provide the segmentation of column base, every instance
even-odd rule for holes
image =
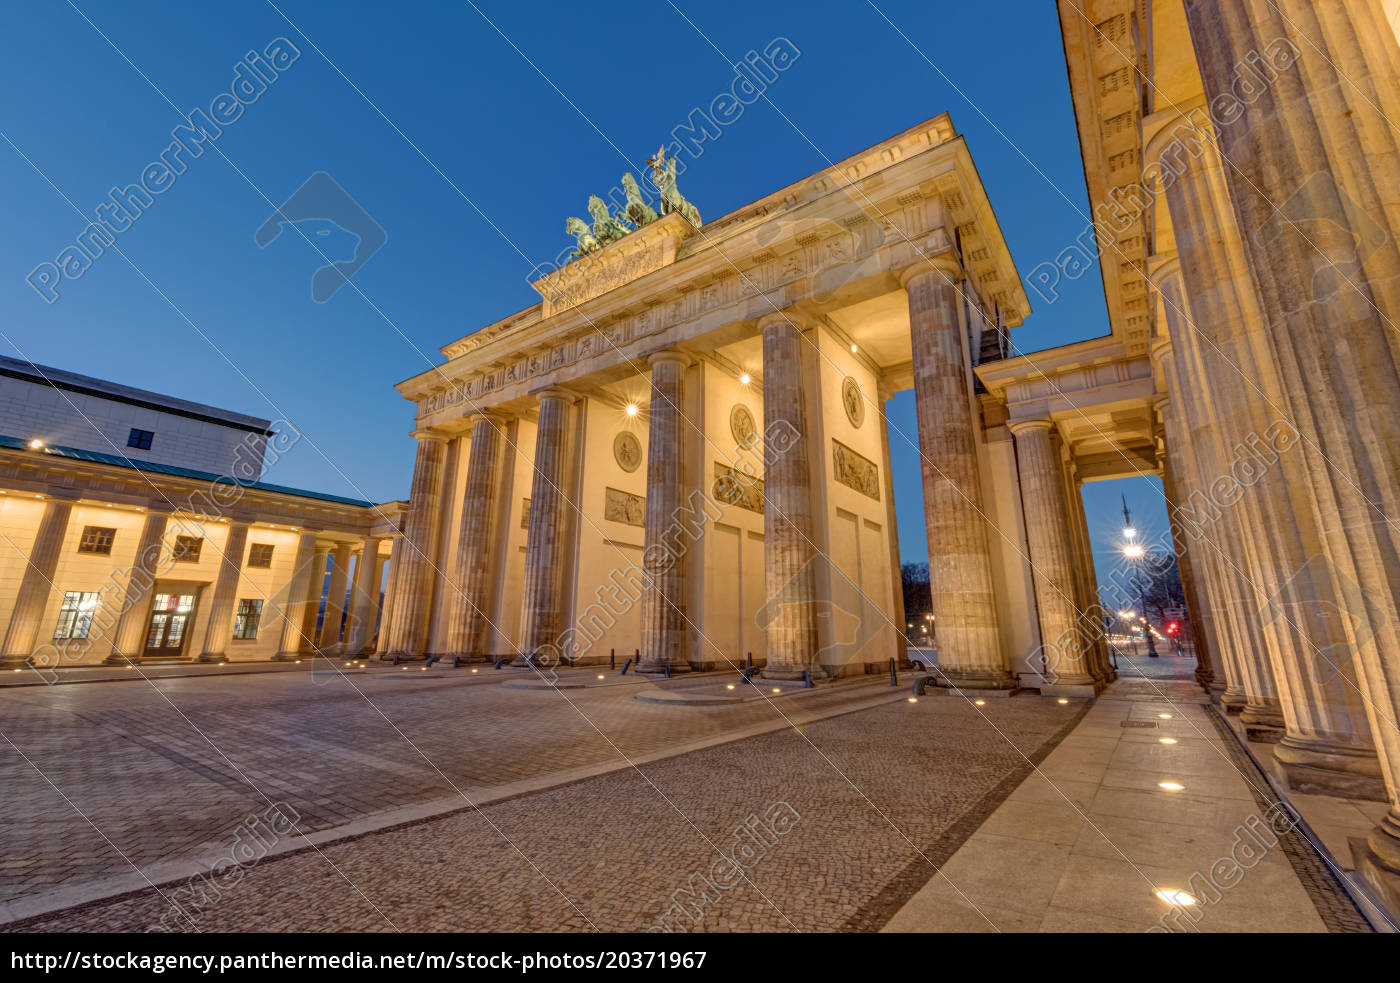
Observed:
[[[1001,690],[1018,688],[1019,684],[1018,680],[1004,669],[968,668],[946,667],[940,666],[932,673],[936,685],[953,687],[970,690]]]
[[[1400,917],[1400,818],[1393,807],[1367,837],[1351,837],[1348,841],[1357,873],[1392,916]]]
[[[693,671],[693,667],[687,662],[676,663],[656,662],[643,662],[636,667],[635,672],[642,675],[664,675],[668,667],[672,676]]]
[[[1088,699],[1095,699],[1102,689],[1095,681],[1089,683],[1059,683],[1044,685],[1040,688],[1040,694],[1045,697]]]
[[[1239,715],[1248,739],[1263,743],[1277,743],[1282,740],[1286,733],[1283,716],[1280,710],[1273,706],[1250,704],[1242,708]]]
[[[398,662],[407,662],[426,661],[426,655],[421,653],[412,653],[398,652],[396,653],[389,653],[384,656],[380,656],[381,660],[392,660],[397,659]]]
[[[201,664],[217,664],[230,661],[225,653],[215,653],[203,652],[194,661]]]
[[[762,679],[778,681],[792,681],[804,679],[804,674],[810,672],[814,682],[825,681],[828,677],[826,670],[819,665],[807,666],[799,666],[768,663],[759,674]]]
[[[142,661],[139,656],[134,658],[118,652],[113,652],[103,660],[103,665],[112,666],[139,665]]]
[[[273,656],[271,661],[278,662],[292,662],[312,657],[314,653],[304,653],[293,651],[280,651]]]
[[[1228,715],[1240,715],[1248,703],[1242,693],[1227,688],[1220,693],[1218,701]]]
[[[1274,763],[1276,772],[1292,791],[1382,802],[1387,801],[1386,787],[1376,752],[1316,741],[1305,740],[1285,735],[1274,748]]]

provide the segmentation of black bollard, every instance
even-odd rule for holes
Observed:
[[[890,658],[889,663],[890,685],[897,688],[898,684],[896,665],[896,661],[894,658]]]
[[[616,669],[615,658],[615,648],[610,650],[610,671]]]

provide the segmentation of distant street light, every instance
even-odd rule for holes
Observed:
[[[1123,547],[1123,555],[1132,562],[1137,572],[1140,605],[1144,615],[1142,619],[1144,637],[1148,657],[1158,657],[1151,628],[1145,616],[1147,608],[1145,593],[1145,584],[1141,571],[1142,561],[1145,555],[1145,549],[1140,543],[1133,541],[1136,537],[1136,531],[1132,523],[1131,514],[1123,495],[1124,536],[1129,542]]]

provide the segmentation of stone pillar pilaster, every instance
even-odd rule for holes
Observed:
[[[35,540],[30,550],[0,654],[0,666],[10,668],[24,665],[33,653],[50,593],[56,589],[53,580],[67,529],[75,496],[51,494],[45,503]]]
[[[341,652],[342,624],[344,620],[349,573],[352,556],[352,544],[338,541],[333,552],[333,563],[324,614],[318,640],[318,646],[321,651],[337,655]]]
[[[563,389],[550,389],[540,394],[529,521],[528,525],[522,612],[521,650],[517,659],[522,664],[532,655],[551,661],[558,658],[557,642],[562,629],[561,560],[565,552],[567,523],[566,510],[572,507],[565,494],[570,408],[578,397]]]
[[[283,610],[283,624],[279,650],[273,658],[278,661],[293,661],[300,658],[304,648],[310,650],[311,637],[303,632],[309,609],[314,627],[314,613],[318,603],[324,575],[325,548],[318,550],[316,530],[305,530],[299,535],[292,573]]]
[[[681,352],[667,351],[650,356],[651,392],[648,414],[648,450],[643,567],[647,578],[642,598],[641,619],[641,658],[639,671],[650,673],[688,671],[686,560],[677,554],[676,522],[679,511],[687,505],[685,394],[683,377],[692,359]]]
[[[493,533],[499,520],[500,505],[498,491],[505,439],[503,420],[488,414],[479,414],[472,419],[469,456],[454,576],[448,599],[450,605],[449,650],[452,655],[466,659],[482,658],[488,655],[492,626],[494,572],[499,558],[493,554]]]
[[[1393,121],[1400,117],[1400,49],[1380,3],[1333,0],[1244,0],[1226,5],[1187,0],[1186,16],[1208,100],[1228,97],[1244,58],[1262,58],[1278,72],[1220,136],[1230,196],[1269,329],[1267,340],[1285,375],[1305,443],[1326,450],[1328,467],[1308,469],[1315,495],[1334,506],[1325,529],[1328,548],[1306,579],[1331,581],[1351,601],[1347,608],[1349,642],[1392,808],[1370,839],[1369,855],[1358,858],[1367,879],[1400,910],[1400,689],[1400,541],[1390,504],[1400,500],[1400,318],[1400,142]],[[1318,244],[1323,238],[1348,244],[1343,255]]]
[[[357,657],[364,651],[371,637],[378,610],[382,565],[379,553],[380,537],[366,537],[363,541],[356,565],[351,609],[341,653],[346,656]]]
[[[977,446],[980,422],[973,412],[970,360],[959,315],[961,303],[957,285],[962,271],[950,260],[933,269],[925,262],[906,270],[901,279],[908,294],[915,392],[934,622],[939,655],[939,682],[966,688],[1012,689],[1016,680],[1006,668],[993,589],[986,513],[983,508]]]
[[[772,612],[766,623],[766,663],[762,676],[773,679],[799,679],[808,670],[816,678],[825,678],[825,671],[815,660],[820,647],[816,617],[816,580],[810,457],[822,450],[812,446],[802,372],[805,341],[795,313],[784,312],[768,315],[759,322],[763,351],[765,550],[766,610]]]
[[[386,654],[404,659],[424,658],[431,624],[431,607],[434,570],[441,520],[447,437],[430,431],[420,431],[414,434],[419,441],[410,496],[409,511],[401,544],[395,553],[395,564],[400,568],[393,578],[394,602],[394,617],[387,643],[381,647]]]
[[[201,662],[222,662],[227,660],[227,648],[231,639],[243,564],[247,548],[247,539],[251,524],[248,520],[234,518],[228,524],[228,533],[223,546],[217,575],[208,609],[205,635],[202,650],[197,659]]]
[[[387,650],[387,645],[390,638],[390,629],[395,617],[395,601],[396,595],[395,580],[399,572],[399,562],[402,555],[403,539],[401,533],[390,536],[391,550],[387,559],[388,569],[381,612],[379,617],[375,639],[374,651],[382,660]]]
[[[137,547],[136,554],[121,597],[121,610],[114,633],[112,649],[105,662],[111,665],[123,665],[141,662],[147,628],[148,599],[159,569],[163,539],[171,513],[163,509],[151,508],[146,513]]]
[[[1041,691],[1044,695],[1096,696],[1101,683],[1092,672],[1089,650],[1081,628],[1074,574],[1075,550],[1070,537],[1069,518],[1060,459],[1051,439],[1052,420],[1042,419],[1008,424],[1015,438],[1016,455],[1044,659],[1046,684]]]

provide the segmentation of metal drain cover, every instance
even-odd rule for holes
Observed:
[[[1158,724],[1154,721],[1145,721],[1125,720],[1120,722],[1120,726],[1124,728],[1156,728]]]

